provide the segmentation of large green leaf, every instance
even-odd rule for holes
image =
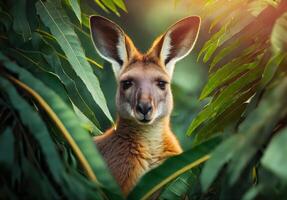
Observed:
[[[40,36],[39,35],[40,39],[38,46],[39,53],[41,53],[45,59],[50,65],[53,69],[53,72],[57,74],[65,86],[69,95],[69,96],[73,102],[80,110],[83,114],[84,114],[93,122],[95,126],[100,127],[98,120],[95,115],[96,111],[94,108],[96,107],[93,100],[89,100],[90,104],[87,104],[87,98],[92,99],[92,97],[90,96],[85,95],[84,91],[88,90],[85,86],[84,84],[77,84],[76,80],[78,79],[77,75],[76,75],[67,61],[61,57],[62,59],[62,63],[55,49],[51,46]]]
[[[54,111],[58,116],[61,121],[69,132],[81,150],[91,167],[95,173],[100,183],[111,191],[111,195],[117,196],[117,198],[122,198],[118,187],[114,180],[110,174],[107,170],[107,167],[101,156],[97,150],[88,132],[87,132],[79,126],[78,118],[76,117],[74,113],[62,100],[55,92],[50,89],[39,80],[27,71],[13,63],[6,58],[1,55],[1,61],[6,65],[7,69],[13,72],[18,75],[20,80],[22,81],[41,95],[48,103]]]
[[[15,142],[14,136],[10,127],[9,127],[5,129],[1,135],[0,133],[0,160],[1,166],[8,167],[8,168],[13,166],[14,158],[14,140]]]
[[[286,128],[277,133],[277,134],[272,140],[267,149],[261,161],[262,165],[274,173],[280,178],[284,179],[286,182],[287,178],[287,170],[286,172],[287,166],[286,156],[287,154],[287,144],[286,146],[287,140],[287,128]]]
[[[252,113],[248,115],[244,122],[239,126],[239,133],[243,135],[238,142],[238,148],[235,148],[234,154],[234,158],[231,162],[228,168],[228,173],[230,173],[229,184],[234,184],[240,176],[241,172],[244,170],[248,163],[256,154],[268,140],[271,134],[273,129],[281,118],[287,113],[286,105],[287,101],[285,97],[287,90],[287,79],[285,78],[272,90],[266,94],[265,98],[261,101],[256,109]]]
[[[227,28],[230,25],[228,24],[226,25],[221,27],[219,31],[212,35],[212,37],[206,42],[205,43],[198,55],[197,61],[204,53],[204,62],[207,62],[212,55],[216,49],[221,43],[225,35]]]
[[[241,64],[243,63],[238,60],[237,60],[230,62],[226,65],[215,72],[209,79],[202,92],[200,96],[200,99],[204,99],[205,98],[213,91],[220,86],[224,85],[227,81],[243,73],[256,67],[258,63],[257,61],[255,62],[250,63],[246,64]]]
[[[227,139],[223,142],[212,152],[211,157],[204,166],[203,170],[200,177],[203,190],[203,191],[207,191],[207,190],[215,179],[224,165],[232,158],[234,151],[234,147],[238,144],[238,140],[240,136],[241,135],[236,135]]]
[[[198,128],[200,129],[195,133],[196,135],[193,141],[193,145],[196,145],[204,141],[217,134],[221,134],[223,132],[225,128],[229,128],[230,129],[234,127],[240,118],[246,107],[247,103],[243,102],[247,101],[254,92],[254,90],[251,90],[246,93],[245,93],[236,101],[229,106],[225,111],[218,115],[214,118],[205,122],[202,128]]]
[[[257,109],[248,116],[240,127],[238,134],[231,137],[223,142],[211,155],[211,159],[205,165],[201,176],[201,180],[203,187],[205,191],[209,188],[211,184],[215,179],[222,167],[231,160],[231,163],[228,169],[230,176],[230,181],[232,185],[238,178],[242,171],[246,166],[250,160],[266,141],[271,133],[272,129],[277,122],[284,113],[285,115],[287,110],[281,106],[284,106],[286,101],[284,97],[283,97],[287,90],[287,79],[283,80],[278,87],[270,94],[260,103]]]
[[[238,48],[239,44],[240,44],[240,40],[238,38],[237,40],[233,42],[234,43],[230,45],[221,49],[214,57],[211,64],[210,63],[210,67],[211,69],[215,67],[218,62],[226,57],[231,52],[237,48]]]
[[[62,98],[62,99],[66,100],[68,94],[71,100],[90,121],[94,123],[93,130],[98,133],[101,132],[97,129],[101,127],[100,126],[95,114],[97,110],[101,111],[93,100],[93,99],[89,92],[84,92],[88,90],[83,83],[77,84],[80,80],[73,70],[69,64],[65,59],[61,57],[59,58],[58,54],[53,47],[44,40],[41,35],[34,33],[32,36],[34,40],[33,46],[29,45],[23,49],[13,49],[7,48],[7,53],[32,73],[41,78],[44,83],[53,88]],[[64,84],[66,91],[60,88],[61,85],[60,81]]]
[[[198,174],[193,173],[193,171],[191,170],[187,172],[178,177],[165,188],[163,192],[161,192],[159,199],[162,200],[169,199],[176,200],[182,200],[186,194],[186,193],[191,191],[194,190],[196,185],[194,185],[199,183],[196,181]]]
[[[220,67],[216,72],[211,74],[206,85],[205,86],[202,92],[201,91],[200,100],[201,100],[205,98],[211,94],[215,89],[225,84],[228,80],[232,79],[237,76],[239,76],[244,72],[255,67],[258,62],[258,58],[264,49],[261,44],[259,44],[255,43],[242,51],[239,56],[231,60],[231,59]],[[218,57],[222,54],[226,53],[225,50],[233,46],[233,44],[232,44],[218,52],[213,61],[214,63],[214,61],[218,62]],[[210,70],[213,66],[211,64]]]
[[[71,26],[68,18],[61,5],[58,1],[54,2],[48,1],[44,2],[41,0],[36,4],[37,11],[45,25],[50,28],[50,30],[55,37],[62,49],[65,53],[69,62],[72,66],[76,73],[82,80],[85,84],[92,96],[95,101],[103,111],[112,122],[112,118],[106,104],[106,102],[97,78],[94,74],[92,69],[88,62],[85,59],[85,54],[82,48],[78,38],[75,32]]]
[[[61,96],[61,98],[65,101],[67,105],[72,106],[69,98],[66,91],[57,75],[53,72],[49,65],[47,64],[39,53],[34,51],[26,52],[23,51],[19,49],[15,49],[7,48],[5,52],[6,54],[17,61],[21,66],[25,66],[25,68],[35,75],[43,82],[49,87],[53,89],[57,94]]]
[[[17,92],[13,85],[6,80],[2,76],[0,79],[0,83],[1,90],[5,91],[14,108],[16,109],[23,123],[30,131],[39,143],[41,145],[42,151],[44,155],[47,160],[47,164],[52,171],[53,176],[58,183],[62,183],[62,175],[65,170],[61,162],[59,155],[55,150],[55,146],[45,124],[38,114],[34,110]],[[3,58],[1,55],[1,60],[3,63]]]
[[[270,59],[266,65],[266,66],[262,75],[261,86],[261,87],[265,87],[272,79],[276,73],[277,70],[281,62],[285,59],[286,59],[287,55],[286,53],[280,53],[276,54],[272,57]]]
[[[220,114],[230,106],[234,102],[247,92],[251,90],[248,88],[249,89],[241,91],[248,85],[249,85],[255,81],[260,78],[260,76],[262,69],[258,68],[255,68],[242,76],[237,80],[230,84],[209,104],[208,104],[204,110],[200,112],[190,125],[187,131],[187,135],[191,135],[194,131],[197,128],[205,121],[209,118],[209,120]]]
[[[171,181],[182,174],[195,167],[196,167],[204,162],[209,158],[209,154],[212,150],[218,143],[221,140],[218,138],[214,138],[181,154],[177,156],[172,157],[166,160],[163,164],[156,168],[152,170],[143,176],[140,181],[135,187],[129,195],[127,199],[148,199],[152,194]]]
[[[30,26],[27,20],[26,5],[26,1],[24,0],[16,0],[18,1],[13,1],[12,5],[11,12],[14,18],[13,23],[13,28],[17,34],[18,33],[21,34],[22,38],[24,41],[28,41],[31,37],[31,31]]]

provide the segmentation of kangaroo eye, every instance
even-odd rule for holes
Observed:
[[[127,90],[129,88],[133,85],[133,82],[130,80],[126,80],[121,82],[123,90]]]
[[[159,81],[158,80],[157,85],[161,90],[165,90],[167,82],[163,81]]]

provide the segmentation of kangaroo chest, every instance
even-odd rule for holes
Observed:
[[[164,144],[162,135],[151,135],[147,134],[137,135],[133,135],[117,134],[115,133],[106,138],[97,140],[96,141],[97,146],[106,161],[111,172],[122,189],[124,193],[128,193],[142,175],[151,169],[159,165],[165,159],[164,154]]]

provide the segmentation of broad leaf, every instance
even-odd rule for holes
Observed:
[[[47,164],[52,171],[53,176],[58,183],[62,183],[62,175],[65,170],[61,162],[59,155],[55,150],[55,146],[45,124],[40,117],[34,110],[17,92],[13,85],[6,80],[2,76],[0,79],[0,84],[1,90],[5,91],[14,108],[16,109],[23,123],[30,131],[41,146],[41,149],[44,155],[47,160]]]
[[[177,156],[172,157],[166,160],[163,164],[144,175],[140,181],[128,196],[128,199],[148,199],[152,194],[171,181],[177,177],[191,169],[196,167],[204,162],[209,158],[209,154],[212,150],[218,143],[221,140],[218,138],[214,138],[202,144],[184,152]]]
[[[230,106],[234,102],[243,95],[244,95],[242,89],[249,85],[258,79],[260,76],[262,69],[256,68],[258,69],[251,70],[247,73],[242,76],[231,84],[226,87],[210,104],[208,104],[206,108],[198,114],[198,115],[192,122],[187,131],[187,135],[191,135],[197,127],[199,127],[202,123],[208,119],[211,119],[220,114]],[[244,92],[248,92],[249,88],[246,90]]]
[[[261,86],[262,87],[266,86],[272,79],[274,76],[281,62],[285,59],[286,59],[287,55],[286,53],[279,53],[270,58],[270,59],[266,65],[265,69],[262,75]]]
[[[207,190],[216,178],[223,166],[232,158],[234,151],[234,147],[238,144],[238,140],[240,136],[241,135],[234,135],[236,136],[232,136],[224,141],[212,152],[211,157],[204,166],[200,177],[203,190],[203,191],[207,191]]]
[[[13,166],[14,158],[14,143],[15,141],[14,136],[10,127],[7,127],[0,136],[0,160],[1,166],[3,166],[9,168]]]
[[[62,100],[55,92],[51,90],[39,80],[37,79],[27,71],[19,67],[5,58],[1,57],[2,62],[4,62],[7,68],[18,75],[21,81],[25,83],[37,92],[46,100],[53,110],[57,115],[61,121],[55,124],[58,128],[63,125],[59,125],[58,123],[63,123],[64,126],[80,148],[82,153],[87,160],[97,177],[100,183],[104,186],[110,189],[114,194],[111,193],[111,195],[117,195],[120,199],[120,192],[117,185],[107,170],[107,167],[101,156],[97,150],[88,132],[81,128],[78,123],[79,123],[77,118],[74,113]]]
[[[81,11],[80,6],[78,0],[69,0],[69,2],[73,10],[79,21],[79,22],[83,21],[81,19]]]
[[[287,149],[286,142],[287,144],[287,128],[286,128],[277,133],[277,134],[272,140],[267,149],[261,161],[262,165],[274,173],[280,178],[284,179],[286,182],[287,178],[287,170],[286,172],[287,167],[287,163],[286,159]]]
[[[163,192],[161,192],[159,199],[161,200],[170,199],[176,200],[181,200],[187,195],[185,194],[191,190],[195,190],[193,189],[197,186],[194,184],[199,184],[196,181],[198,174],[193,173],[193,171],[191,170],[187,172],[178,177],[165,188]]]
[[[15,1],[13,1],[13,5],[11,9],[11,12],[14,18],[13,23],[13,28],[17,34],[18,33],[21,34],[22,38],[25,42],[29,40],[31,37],[31,31],[30,26],[27,20],[26,5],[27,2],[24,0],[17,0],[17,2]]]
[[[279,85],[275,88],[268,94],[266,94],[266,98],[263,99],[258,106],[245,120],[239,127],[239,132],[242,136],[238,142],[241,145],[235,149],[234,156],[237,159],[233,159],[228,168],[228,171],[230,174],[229,182],[232,186],[239,177],[241,173],[248,163],[262,147],[266,142],[269,138],[272,133],[272,131],[275,126],[281,118],[282,116],[286,115],[287,111],[286,106],[287,100],[285,97],[287,90],[287,80],[286,78],[281,81]]]
[[[62,49],[65,53],[76,74],[80,77],[85,84],[92,96],[95,101],[103,111],[112,122],[112,118],[108,109],[106,103],[105,99],[100,87],[99,82],[97,78],[94,74],[90,65],[85,59],[85,55],[78,38],[75,32],[71,26],[68,18],[61,6],[59,2],[54,2],[48,1],[44,2],[41,0],[36,4],[37,8],[37,11],[45,25],[50,28],[51,32],[55,37]]]

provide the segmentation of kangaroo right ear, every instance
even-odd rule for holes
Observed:
[[[90,24],[92,39],[94,43],[96,49],[99,55],[111,63],[116,77],[117,77],[124,63],[130,58],[133,51],[135,49],[131,40],[125,34],[121,28],[113,22],[103,17],[99,16],[90,16]]]

